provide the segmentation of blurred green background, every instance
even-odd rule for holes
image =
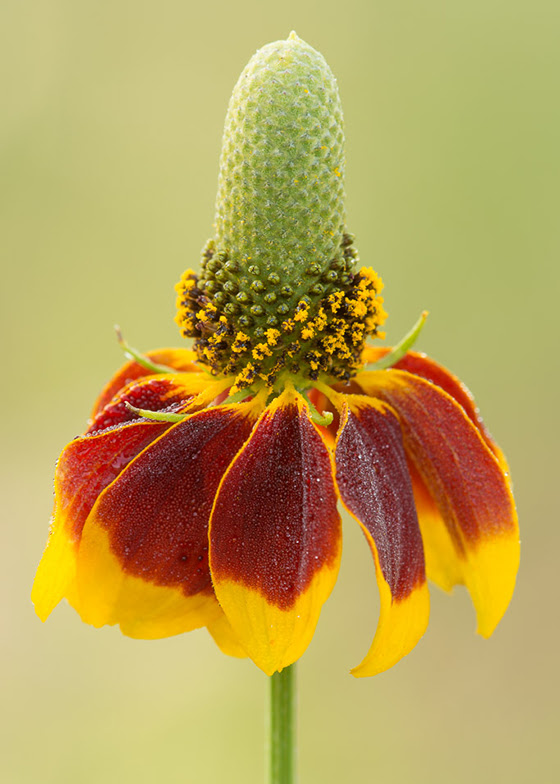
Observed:
[[[460,374],[475,393],[486,420],[511,461],[522,526],[523,554],[516,598],[495,635],[488,643],[474,635],[474,613],[462,589],[451,598],[433,589],[431,626],[414,653],[386,674],[360,682],[347,674],[366,652],[375,627],[378,602],[368,547],[348,520],[341,578],[300,667],[301,782],[445,783],[554,781],[558,758],[558,550],[556,409],[559,377],[556,349],[559,271],[560,7],[556,0],[369,1],[191,3],[53,0],[3,0],[0,10],[0,240],[2,267],[2,587],[0,779],[7,784],[261,782],[265,677],[252,664],[223,657],[204,631],[157,642],[132,642],[114,629],[92,630],[63,604],[43,626],[35,616],[28,595],[47,534],[55,459],[66,442],[82,430],[96,392],[122,361],[111,327],[118,321],[132,344],[144,349],[181,343],[174,324],[174,284],[210,235],[223,119],[231,88],[255,49],[294,30],[324,54],[338,79],[346,115],[348,215],[363,259],[385,278],[389,340],[400,337],[424,307],[432,312],[419,346]]]

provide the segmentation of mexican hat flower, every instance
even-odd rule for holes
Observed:
[[[445,590],[462,583],[471,594],[481,635],[490,636],[512,596],[519,557],[518,529],[507,464],[482,422],[469,391],[455,376],[427,356],[409,350],[418,329],[394,349],[372,347],[367,342],[380,336],[385,317],[379,275],[361,264],[344,213],[344,142],[341,107],[336,82],[322,56],[294,35],[263,48],[249,61],[234,90],[227,113],[220,165],[214,235],[203,250],[200,272],[186,271],[177,287],[177,322],[183,336],[194,340],[192,349],[164,349],[141,355],[129,348],[129,361],[109,382],[95,404],[86,432],[66,445],[56,466],[54,511],[49,540],[33,587],[33,601],[43,620],[64,597],[92,626],[117,625],[133,638],[161,638],[206,626],[224,653],[249,657],[268,675],[297,661],[310,643],[323,606],[336,582],[341,556],[341,507],[362,529],[370,549],[380,597],[379,618],[371,647],[354,675],[373,675],[392,666],[415,646],[427,627],[429,610],[428,578]]]

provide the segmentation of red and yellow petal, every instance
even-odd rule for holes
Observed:
[[[55,508],[49,540],[35,580],[32,596],[39,616],[44,620],[64,596],[68,596],[75,573],[75,561],[83,525],[99,494],[113,481],[132,459],[169,428],[170,424],[141,420],[125,406],[126,401],[139,408],[148,408],[159,411],[170,407],[178,410],[188,406],[198,388],[200,374],[191,374],[185,382],[184,374],[152,376],[130,384],[97,414],[85,435],[74,440],[64,449],[59,459],[55,476]]]
[[[463,564],[457,555],[457,551],[438,508],[420,476],[413,462],[409,459],[409,467],[420,528],[423,539],[427,578],[445,591],[450,593],[456,584],[464,584],[463,571]]]
[[[332,459],[317,429],[311,421],[307,405],[301,396],[289,388],[265,410],[247,442],[223,477],[212,512],[210,527],[210,565],[215,592],[241,646],[259,667],[269,675],[291,664],[302,655],[312,638],[322,607],[336,581],[341,556],[341,530],[334,485]]]
[[[200,372],[191,374],[163,375],[154,375],[132,382],[120,390],[90,421],[86,433],[90,434],[131,421],[138,421],[138,415],[129,409],[127,403],[139,409],[146,409],[152,411],[162,411],[167,410],[179,412],[189,410],[194,397],[207,386],[207,381]]]
[[[485,426],[472,394],[466,385],[446,368],[423,353],[409,351],[392,368],[414,374],[438,386],[454,398],[461,406],[469,418],[478,429],[491,450],[502,460],[503,455]],[[385,347],[366,347],[363,356],[363,361],[367,363],[373,363],[385,356],[391,349]],[[359,382],[359,374],[356,380]]]
[[[98,496],[122,471],[130,461],[171,426],[166,423],[137,420],[120,427],[80,437],[69,443],[63,451],[58,461],[55,476],[55,506],[49,539],[34,581],[32,596],[37,614],[44,621],[61,599],[68,595],[75,577],[77,552],[84,524]]]
[[[416,375],[400,370],[360,373],[359,384],[368,393],[387,402],[398,414],[403,432],[405,447],[434,503],[430,504],[418,483],[416,489],[427,556],[428,576],[448,590],[454,583],[465,583],[470,593],[477,613],[479,633],[486,637],[491,634],[507,608],[513,592],[519,561],[519,536],[516,511],[504,457],[491,451],[481,433],[454,398],[437,386]],[[439,514],[435,515],[434,504]]]
[[[362,527],[373,554],[381,603],[378,627],[370,649],[361,664],[351,671],[356,676],[370,676],[385,671],[411,651],[426,630],[429,616],[429,597],[426,582],[423,547],[401,433],[400,423],[389,407],[378,401],[361,396],[349,395],[342,412],[335,453],[337,486],[343,504]]]
[[[106,385],[99,396],[93,408],[91,415],[92,419],[108,404],[119,391],[132,382],[146,376],[153,375],[151,371],[132,360],[123,365]],[[166,348],[151,351],[146,353],[146,357],[155,363],[167,366],[180,373],[199,372],[201,367],[195,364],[196,355],[193,351],[185,349],[174,349]]]
[[[87,524],[78,554],[75,590],[68,595],[69,602],[80,615],[83,621],[97,627],[118,624],[123,634],[136,639],[156,639],[172,636],[204,626],[219,617],[220,609],[209,584],[197,593],[186,595],[182,589],[175,584],[161,585],[139,574],[138,568],[133,572],[125,571],[122,554],[114,551],[110,534],[96,525],[91,528]]]
[[[83,620],[95,626],[119,624],[124,634],[139,638],[153,638],[173,635],[213,622],[220,616],[208,569],[208,521],[217,488],[224,472],[249,435],[256,416],[250,404],[210,408],[192,415],[172,427],[133,460],[114,482],[101,493],[85,523],[78,552],[76,607]]]

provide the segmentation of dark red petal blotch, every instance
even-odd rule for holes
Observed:
[[[57,513],[62,514],[72,539],[78,542],[85,522],[99,495],[122,471],[138,454],[170,427],[168,423],[137,421],[118,428],[114,428],[95,434],[80,437],[69,443],[60,456],[55,474],[56,506]]]
[[[92,515],[96,524],[107,530],[112,550],[120,561],[123,570],[158,585],[180,586],[186,596],[205,590],[212,591],[208,565],[208,521],[217,488],[224,472],[249,435],[253,423],[250,417],[231,407],[217,407],[200,412],[173,426],[164,436],[140,455],[102,496]]]
[[[394,599],[403,599],[425,579],[424,554],[411,483],[404,450],[400,425],[396,416],[387,408],[377,407],[369,404],[362,407],[356,406],[348,412],[347,420],[343,419],[336,447],[336,479],[343,503],[371,535],[376,547],[382,572]]]
[[[220,580],[228,579],[256,590],[277,607],[288,610],[306,589],[316,573],[338,557],[340,541],[340,522],[329,454],[319,434],[310,421],[303,407],[292,403],[276,407],[273,413],[266,412],[259,421],[250,439],[229,470],[220,488],[212,518],[211,532],[212,572]]]

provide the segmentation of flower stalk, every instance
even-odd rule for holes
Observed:
[[[296,784],[297,780],[296,762],[297,750],[296,734],[297,730],[297,696],[296,665],[294,664],[270,676],[269,756],[268,763],[269,767],[268,784]]]

